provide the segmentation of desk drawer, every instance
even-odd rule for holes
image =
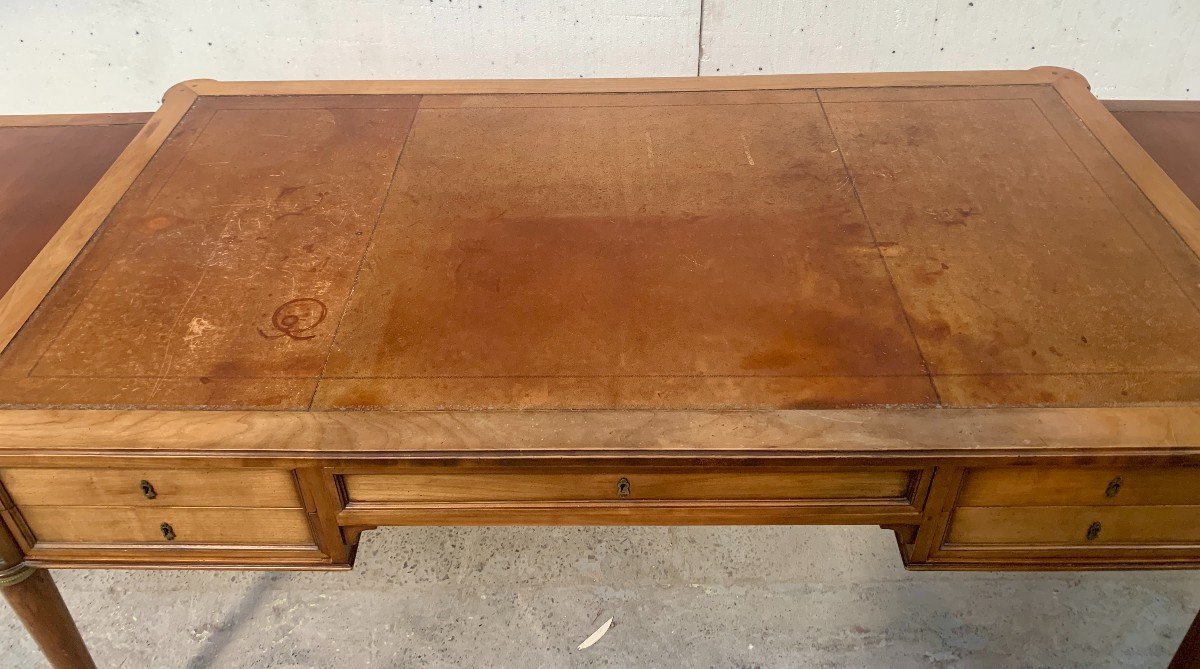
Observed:
[[[0,480],[17,506],[120,506],[145,507],[180,506],[301,508],[296,484],[290,471],[265,469],[55,469],[13,468],[0,471]]]
[[[1095,506],[1060,506],[1056,507],[959,507],[951,516],[944,547],[995,545],[1018,547],[1062,546],[1066,547],[1171,546],[1200,544],[1200,507],[1184,506],[1109,507]]]
[[[777,472],[751,472],[745,471],[696,473],[645,471],[567,472],[557,473],[459,473],[443,471],[394,474],[345,474],[344,485],[350,504],[429,504],[497,502],[637,502],[702,500],[747,502],[758,501],[805,501],[820,502],[857,500],[883,502],[909,503],[920,470],[866,470],[852,470]]]
[[[967,472],[957,503],[962,506],[1147,505],[1200,505],[1200,467],[1144,468],[1091,467],[1047,468],[1037,467],[976,468]]]
[[[152,544],[175,545],[189,544],[228,545],[312,545],[313,540],[305,511],[297,509],[218,509],[165,507],[156,509],[121,507],[71,507],[29,506],[20,508],[20,514],[32,532],[39,548],[43,544]]]

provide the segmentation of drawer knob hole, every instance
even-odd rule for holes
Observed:
[[[1122,485],[1122,478],[1118,476],[1109,483],[1105,491],[1105,496],[1108,498],[1114,498],[1119,492]]]
[[[1101,531],[1102,527],[1100,522],[1093,522],[1088,529],[1085,536],[1088,541],[1092,541],[1098,538]]]
[[[626,478],[622,478],[618,481],[617,488],[617,492],[620,497],[629,497],[631,493],[631,488],[629,480]]]
[[[141,480],[139,485],[142,493],[147,499],[154,499],[157,497],[157,493],[152,484],[147,480]]]
[[[160,526],[160,530],[165,540],[171,541],[175,539],[176,537],[175,533],[172,527],[169,523],[164,522]]]

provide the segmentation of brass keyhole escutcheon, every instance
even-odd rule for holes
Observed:
[[[157,497],[157,493],[151,483],[147,480],[141,480],[139,485],[142,493],[147,499],[154,499]]]
[[[1118,494],[1122,485],[1122,478],[1118,476],[1109,483],[1105,491],[1105,496],[1108,498],[1113,498]]]
[[[169,523],[164,522],[160,526],[160,530],[165,540],[171,541],[175,539],[176,537],[175,533],[172,527]]]
[[[1097,539],[1101,531],[1102,527],[1100,522],[1093,522],[1089,527],[1085,535],[1087,540],[1090,541]]]
[[[629,497],[631,493],[631,488],[629,480],[623,477],[618,482],[617,487],[618,495],[621,497]]]

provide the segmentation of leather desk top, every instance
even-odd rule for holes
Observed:
[[[1026,72],[567,82],[224,84],[204,80],[179,86],[67,225],[83,250],[58,249],[58,273],[45,252],[0,306],[6,324],[30,304],[33,314],[0,356],[0,406],[7,408],[366,410],[742,410],[1190,405],[1200,398],[1200,262],[1188,242],[1197,240],[1196,209],[1089,94],[1073,72],[1040,69]]]
[[[1051,85],[1032,84],[579,94],[219,95],[197,97],[2,359],[3,405],[315,409],[802,408],[933,406],[1115,405],[1191,401],[1200,396],[1200,262]]]

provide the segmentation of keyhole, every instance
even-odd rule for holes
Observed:
[[[618,495],[621,497],[628,497],[631,493],[631,488],[629,480],[626,478],[621,478],[617,483]]]
[[[1105,494],[1106,497],[1111,498],[1115,497],[1119,492],[1122,485],[1122,477],[1115,477],[1109,484],[1106,489]]]
[[[140,488],[143,495],[148,499],[155,499],[157,495],[156,491],[150,482],[146,480],[140,480]]]

